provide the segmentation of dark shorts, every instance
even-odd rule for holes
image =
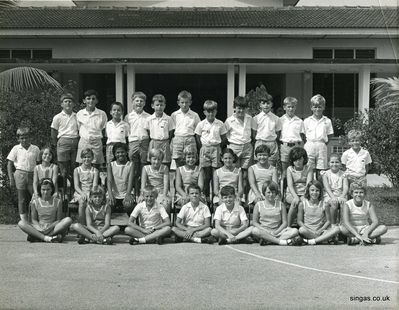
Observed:
[[[149,146],[149,139],[145,139],[143,140],[133,141],[129,142],[129,157],[131,161],[136,163],[140,162],[143,164],[147,163],[147,159]]]
[[[77,153],[79,138],[66,138],[60,137],[57,142],[57,158],[58,162],[66,162],[71,161],[75,162]]]
[[[17,190],[27,190],[32,191],[33,187],[33,172],[31,172],[20,170],[16,170],[14,173],[14,178]]]

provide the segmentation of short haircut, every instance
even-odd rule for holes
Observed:
[[[43,178],[39,180],[39,184],[37,186],[37,190],[39,197],[42,197],[41,190],[42,186],[45,185],[50,185],[51,189],[51,194],[52,196],[55,192],[55,186],[51,178]]]
[[[118,142],[114,144],[112,148],[112,153],[114,156],[115,158],[115,154],[117,150],[118,149],[122,148],[123,149],[127,152],[128,152],[128,148],[127,144],[119,142]]]
[[[18,127],[18,128],[16,132],[17,136],[26,135],[30,134],[30,128],[26,126],[22,126]]]
[[[110,110],[112,110],[113,106],[116,105],[120,107],[121,107],[122,112],[124,111],[124,107],[122,103],[117,101],[113,102],[112,102],[110,106]]]
[[[197,159],[198,157],[198,155],[195,148],[191,145],[189,145],[185,147],[183,151],[183,156],[186,157],[188,155],[195,155]]]
[[[90,190],[89,196],[90,198],[94,196],[95,195],[100,195],[104,199],[105,197],[105,192],[104,188],[100,185],[99,185],[95,187]]]
[[[146,185],[143,189],[142,191],[144,195],[144,192],[149,193],[154,193],[156,197],[158,196],[158,192],[154,186],[150,185]]]
[[[88,90],[86,90],[83,95],[85,97],[83,98],[89,97],[93,95],[96,96],[97,100],[99,96],[98,97],[98,92],[96,90],[90,89]]]
[[[178,100],[183,99],[187,99],[191,101],[192,100],[192,96],[191,93],[185,90],[184,90],[180,92],[179,92],[178,96]]]
[[[220,195],[221,197],[225,196],[234,195],[235,197],[235,188],[233,186],[227,185],[223,187],[222,187],[220,191]]]
[[[45,147],[43,147],[40,151],[40,161],[42,161],[42,158],[45,151],[46,150],[48,149],[50,152],[52,156],[52,158],[50,162],[53,163],[55,159],[55,154],[51,147],[47,146]]]
[[[162,160],[163,160],[164,156],[164,152],[162,150],[153,148],[149,151],[149,159],[150,159],[154,157],[159,158]]]
[[[352,195],[355,190],[363,190],[365,194],[367,192],[366,187],[365,185],[359,182],[354,182],[350,184],[349,193]]]
[[[305,149],[301,147],[293,147],[289,153],[289,164],[292,166],[294,166],[294,161],[298,160],[303,157],[304,160],[303,163],[305,166],[308,162],[308,157],[307,153]]]
[[[212,100],[206,100],[203,105],[203,109],[207,111],[210,111],[217,110],[218,106],[217,102]]]
[[[242,96],[239,96],[235,97],[235,98],[233,102],[233,106],[234,108],[239,107],[243,108],[244,109],[248,108],[248,104],[246,99],[244,99],[246,98]]]
[[[317,94],[313,96],[310,100],[310,106],[312,107],[316,105],[322,105],[320,106],[325,107],[326,103],[326,102],[325,98],[321,95],[319,94]]]
[[[262,193],[265,194],[266,190],[267,189],[268,189],[272,192],[277,195],[279,195],[279,188],[278,184],[272,181],[267,181],[263,184],[262,189]]]
[[[256,147],[255,151],[255,155],[262,153],[267,153],[269,157],[270,155],[270,148],[266,145],[262,144],[264,145],[260,145]]]
[[[230,148],[227,147],[223,149],[221,156],[222,159],[224,155],[227,154],[231,154],[233,157],[233,162],[235,163],[238,159],[238,157],[231,148]]]
[[[316,180],[313,180],[307,184],[306,189],[304,196],[306,199],[310,199],[310,197],[309,190],[311,186],[314,186],[319,189],[320,192],[319,197],[318,199],[320,200],[322,199],[324,194],[323,193],[323,187],[322,183]]]
[[[165,97],[161,94],[157,94],[153,96],[152,99],[152,103],[157,102],[155,101],[166,103],[166,101]]]
[[[92,149],[88,148],[86,148],[82,150],[80,156],[82,158],[87,155],[90,154],[91,154],[92,157],[94,157],[94,151],[93,153]]]
[[[341,156],[337,153],[332,153],[329,158],[330,161],[332,158],[335,158],[339,160],[340,161],[341,160]]]
[[[70,100],[74,101],[74,98],[72,94],[70,93],[63,93],[60,98],[61,103],[62,102],[66,99],[70,99]]]
[[[189,193],[191,189],[194,189],[199,191],[199,193],[201,193],[201,189],[199,185],[194,183],[191,183],[187,188],[187,193]]]
[[[286,105],[291,104],[296,106],[298,104],[298,100],[294,97],[286,97],[283,102],[283,104],[284,108]]]
[[[359,130],[353,129],[348,132],[347,137],[349,141],[354,139],[355,138],[359,138],[360,140],[363,136],[363,133]]]
[[[140,98],[144,100],[145,101],[147,100],[147,96],[145,95],[146,94],[140,91],[136,91],[138,92],[134,92],[132,96],[132,100],[134,100],[136,98]]]
[[[270,94],[266,93],[262,94],[261,94],[258,99],[259,103],[261,101],[272,102],[273,98]]]

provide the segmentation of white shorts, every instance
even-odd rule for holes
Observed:
[[[304,146],[304,148],[308,154],[309,164],[314,168],[323,170],[328,168],[327,151],[327,145],[323,142],[314,142],[308,141]]]

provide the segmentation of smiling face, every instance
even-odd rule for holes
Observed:
[[[127,161],[127,153],[125,149],[123,148],[117,148],[115,151],[115,157],[118,164],[125,164]]]
[[[365,191],[362,189],[356,189],[352,191],[352,195],[354,202],[357,206],[361,206],[365,198]]]
[[[267,187],[264,193],[264,195],[267,201],[271,203],[274,203],[277,196],[277,193],[274,191],[273,191],[269,189],[271,188]]]
[[[163,113],[166,105],[165,106],[165,102],[161,101],[154,101],[151,106],[152,107],[154,111],[157,116],[162,116]]]
[[[119,105],[115,104],[113,104],[111,109],[110,114],[114,120],[119,121],[121,120],[123,113],[122,109]]]
[[[228,168],[232,168],[234,165],[234,159],[235,159],[233,155],[231,153],[227,152],[223,154],[222,160],[224,164],[224,166]]]
[[[243,107],[239,106],[236,106],[234,109],[235,114],[237,118],[244,119],[246,112],[247,109]]]
[[[360,138],[356,137],[353,138],[348,141],[350,142],[348,142],[352,149],[357,152],[361,149],[361,142]]]
[[[190,188],[189,190],[189,194],[190,200],[193,204],[197,205],[199,203],[200,199],[200,191],[198,189],[194,188]]]
[[[29,133],[24,133],[26,134],[22,134],[18,135],[18,141],[24,148],[28,148],[30,145],[31,138]]]
[[[318,189],[315,185],[311,185],[309,188],[309,194],[310,200],[314,201],[318,201],[320,198],[320,193],[321,195],[319,188]]]
[[[331,170],[331,171],[335,173],[339,171],[341,167],[341,163],[339,158],[337,157],[331,157],[329,161],[329,166]]]
[[[61,103],[61,107],[62,107],[64,112],[68,114],[71,114],[73,110],[74,104],[73,100],[68,98],[64,99]]]
[[[323,114],[325,107],[321,104],[312,104],[311,109],[312,113],[313,111],[313,116],[317,118],[321,118],[323,115]]]
[[[261,99],[259,105],[262,111],[262,112],[266,113],[270,112],[272,107],[273,107],[273,105],[272,101],[265,99]]]
[[[257,153],[256,156],[257,159],[259,164],[260,163],[262,165],[267,165],[268,163],[269,154],[264,152],[260,153]]]
[[[101,206],[103,202],[103,195],[99,193],[94,193],[90,198],[95,207],[101,207]]]
[[[86,110],[90,111],[94,111],[95,108],[98,102],[98,100],[96,96],[94,95],[89,95],[91,96],[87,96],[84,98],[84,102],[86,105]]]
[[[305,158],[301,157],[300,158],[294,161],[293,160],[294,167],[297,169],[301,169],[299,170],[303,169],[304,165],[304,159]]]
[[[180,108],[183,113],[187,113],[190,107],[192,102],[191,101],[189,98],[179,98],[178,102],[177,102]]]
[[[296,108],[296,104],[290,103],[287,104],[283,106],[283,107],[287,115],[291,118],[295,115]]]
[[[147,207],[152,207],[154,204],[157,197],[156,193],[153,189],[153,191],[144,191],[143,196],[145,202]]]
[[[162,158],[159,156],[151,156],[150,161],[151,167],[155,169],[159,169],[162,163]]]
[[[53,156],[50,150],[51,149],[46,148],[43,152],[42,157],[42,162],[51,163],[51,162],[53,158]]]
[[[87,153],[83,155],[82,160],[82,164],[87,167],[90,167],[93,160],[94,159],[92,154],[91,153]]]
[[[133,109],[136,113],[140,114],[142,113],[146,103],[144,99],[139,97],[135,97],[132,102],[133,102]]]
[[[229,194],[231,195],[225,195],[221,196],[221,198],[222,202],[227,206],[225,207],[232,208],[234,207],[235,199],[235,195]]]
[[[195,165],[197,160],[197,157],[195,153],[188,153],[189,154],[186,154],[185,158],[185,162],[189,167],[190,165],[190,167]]]

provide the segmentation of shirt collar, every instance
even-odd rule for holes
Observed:
[[[291,118],[286,114],[285,113],[282,117],[288,120],[295,120],[299,119],[300,121],[300,118],[296,115],[295,115]]]
[[[95,108],[93,112],[91,114],[86,110],[88,109],[84,108],[83,111],[84,114],[88,115],[92,116],[90,115],[95,115],[100,114],[99,109]]]
[[[320,119],[317,119],[312,115],[309,117],[312,118],[314,121],[319,122],[323,121],[323,120],[327,117],[323,115]]]
[[[64,110],[61,110],[61,114],[69,117],[74,115],[75,114],[76,114],[73,110],[71,114],[67,114]]]
[[[221,206],[223,212],[230,212],[227,208],[224,202]],[[234,206],[231,212],[231,213],[236,212],[238,212],[238,207],[235,203]]]

